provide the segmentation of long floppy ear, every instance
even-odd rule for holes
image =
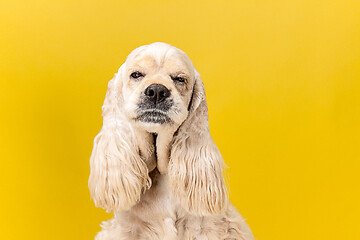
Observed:
[[[209,129],[207,106],[204,85],[196,71],[196,76],[191,103],[189,110],[188,118],[183,123],[174,137],[172,145],[169,167],[169,176],[172,188],[173,195],[177,197],[184,208],[191,213],[202,216],[207,215],[219,214],[225,209],[228,201],[228,197],[225,183],[223,177],[222,172],[224,165],[221,155],[210,134]]]
[[[131,126],[123,114],[121,108],[123,100],[121,93],[122,83],[120,79],[121,75],[120,69],[113,79],[109,82],[105,100],[102,108],[103,114],[103,126],[101,130],[94,140],[94,144],[90,162],[91,171],[88,183],[91,195],[97,207],[101,207],[109,211],[114,211],[127,210],[139,200],[142,191],[150,187],[151,181],[148,175],[148,170],[146,165],[137,151],[135,136]]]

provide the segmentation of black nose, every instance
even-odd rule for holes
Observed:
[[[155,103],[155,104],[163,101],[168,97],[170,96],[170,92],[164,85],[160,84],[152,84],[146,88],[144,92],[148,99]]]

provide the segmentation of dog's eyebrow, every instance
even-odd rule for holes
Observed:
[[[188,74],[182,71],[175,71],[177,72],[169,73],[170,76],[174,76],[183,75],[188,76]]]
[[[142,72],[144,68],[145,67],[143,67],[139,65],[131,67],[129,67],[128,70],[130,72],[138,71]]]

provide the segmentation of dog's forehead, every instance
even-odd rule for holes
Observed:
[[[126,61],[129,68],[147,68],[156,69],[163,68],[171,70],[181,70],[186,72],[189,74],[194,74],[194,68],[192,63],[188,56],[182,51],[170,45],[162,43],[153,43],[155,44],[146,45],[138,48],[131,52]]]
[[[184,71],[190,74],[191,73],[191,69],[181,58],[174,56],[159,59],[159,58],[155,57],[152,55],[142,55],[144,56],[139,56],[128,63],[128,67],[131,69],[135,69],[142,70],[140,69],[151,70],[158,70],[162,69],[165,70],[174,71],[179,70]]]

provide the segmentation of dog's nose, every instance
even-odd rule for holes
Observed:
[[[170,92],[164,85],[160,84],[152,84],[146,88],[144,92],[148,99],[155,103],[155,104],[163,101],[168,97],[170,96]]]

